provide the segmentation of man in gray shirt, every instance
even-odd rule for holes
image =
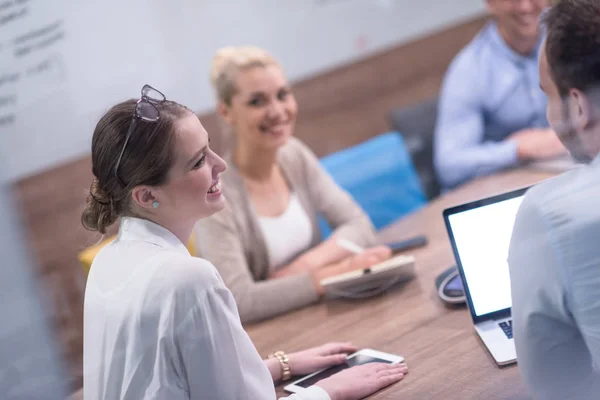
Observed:
[[[536,186],[528,192],[517,215],[508,256],[511,277],[513,326],[518,360],[522,376],[534,397],[545,399],[600,399],[600,374],[597,368],[600,363],[600,83],[600,0],[562,0],[546,14],[547,37],[540,55],[539,65],[541,89],[548,95],[547,117],[550,124],[575,159],[590,164]]]

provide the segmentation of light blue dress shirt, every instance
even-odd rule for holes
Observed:
[[[600,157],[591,164],[569,172],[532,188],[527,194],[517,214],[508,257],[511,278],[513,329],[520,371],[529,389],[537,399],[600,399],[600,374],[594,366],[600,365]]]
[[[481,175],[486,175],[501,169],[515,165],[518,161],[516,143],[503,140],[514,132],[527,128],[548,128],[545,111],[547,99],[539,87],[538,56],[543,38],[543,34],[535,51],[528,57],[521,56],[510,48],[501,37],[496,24],[491,22],[455,57],[446,74],[439,101],[434,148],[435,167],[441,184],[444,188],[450,188]]]

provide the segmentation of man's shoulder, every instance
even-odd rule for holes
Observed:
[[[600,195],[600,178],[598,168],[591,166],[585,166],[565,173],[538,184],[529,190],[524,200],[523,208],[530,211],[534,210],[542,216],[551,226],[555,224],[566,226],[568,222],[579,221],[583,218],[589,221],[600,220],[600,207],[593,207]]]
[[[479,76],[482,69],[493,64],[494,55],[490,38],[492,26],[488,24],[458,53],[452,61],[447,74],[469,74],[470,78]]]

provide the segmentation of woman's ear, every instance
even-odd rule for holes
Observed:
[[[157,208],[156,204],[159,202],[154,191],[150,186],[143,186],[138,186],[133,189],[131,194],[134,204],[144,209],[150,209]]]

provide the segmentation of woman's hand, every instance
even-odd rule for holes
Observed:
[[[288,354],[289,365],[292,374],[297,376],[309,374],[324,368],[341,364],[347,361],[347,354],[356,352],[358,348],[350,343],[328,343],[323,345],[298,352]]]
[[[386,246],[378,246],[366,249],[363,253],[350,256],[341,262],[346,262],[347,264],[348,271],[370,267],[378,263],[388,260],[391,256],[391,249]]]
[[[393,365],[382,363],[370,363],[353,367],[342,371],[315,384],[325,390],[330,396],[332,400],[357,400],[368,396],[386,387],[403,379],[408,372],[408,367],[404,364],[397,364]]]
[[[338,263],[333,265],[312,271],[311,276],[318,294],[323,296],[324,290],[320,283],[324,279],[360,269],[367,268],[384,261],[390,258],[391,254],[391,249],[386,246],[377,246],[372,248],[366,249],[363,253],[350,256]]]
[[[362,253],[349,256],[337,263],[323,266],[316,266],[302,256],[297,259],[291,264],[276,271],[269,276],[269,279],[273,279],[308,272],[310,273],[318,294],[321,295],[325,292],[320,284],[321,280],[344,273],[356,270],[370,267],[378,263],[385,261],[390,258],[392,253],[390,248],[386,246],[376,246],[367,249]]]

